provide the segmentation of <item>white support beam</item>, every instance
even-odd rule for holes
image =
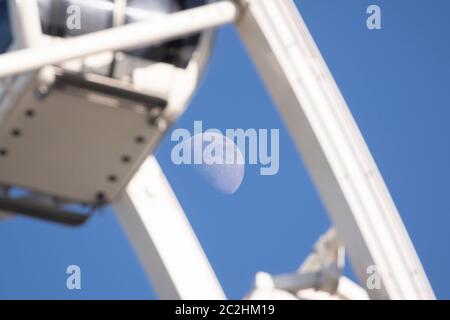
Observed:
[[[92,33],[71,38],[63,39],[34,48],[29,48],[0,55],[0,78],[12,75],[35,70],[47,65],[56,64],[69,60],[75,59],[102,52],[123,50],[141,47],[166,41],[230,23],[235,21],[239,11],[232,1],[220,1],[214,3],[178,12],[150,21],[138,22]]]
[[[355,283],[351,280],[344,276],[340,276],[339,282],[337,290],[335,294],[337,296],[341,299],[346,300],[367,300],[370,298],[369,297],[366,290],[365,290],[360,286]]]
[[[433,299],[434,295],[411,241],[377,167],[353,118],[346,103],[292,0],[242,0],[243,11],[236,24],[242,39],[276,103],[297,147],[300,152],[333,222],[345,243],[355,272],[364,287],[368,278],[367,267],[376,265],[383,284],[380,289],[368,290],[369,297],[379,299]]]
[[[28,48],[39,45],[42,39],[42,31],[40,19],[38,3],[37,0],[9,0],[9,11],[14,43],[14,48]]]
[[[125,196],[119,201],[113,204],[120,222],[133,246],[136,253],[156,292],[161,299],[225,299],[224,293],[206,256],[173,192],[155,158],[151,155],[143,164],[130,183]]]

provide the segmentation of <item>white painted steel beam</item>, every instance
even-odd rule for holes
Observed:
[[[291,0],[242,0],[243,8],[237,24],[240,35],[275,102],[307,167],[334,224],[345,243],[355,272],[364,287],[368,278],[367,267],[376,265],[383,284],[379,290],[368,290],[369,297],[379,299],[433,299],[434,295],[414,248],[387,188],[349,109],[297,9]]]
[[[151,155],[143,164],[130,183],[124,197],[113,205],[119,220],[156,292],[161,299],[225,299],[225,295],[191,226],[155,158]]]
[[[15,48],[27,48],[39,45],[42,39],[42,31],[37,0],[9,0],[9,13],[12,21],[11,25]]]
[[[117,51],[142,47],[166,41],[230,23],[235,21],[239,10],[232,1],[221,1],[190,9],[181,11],[150,21],[137,22],[130,24],[75,37],[52,42],[40,46],[11,52],[0,55],[0,78],[12,75],[35,70],[47,65],[56,64],[69,60],[107,51]]]

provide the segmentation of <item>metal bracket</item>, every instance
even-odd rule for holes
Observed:
[[[90,218],[97,207],[90,207],[87,213],[81,213],[80,210],[76,211],[65,208],[63,203],[55,203],[53,198],[41,196],[27,196],[15,198],[8,197],[4,195],[0,197],[0,210],[29,217],[74,227],[83,225]]]

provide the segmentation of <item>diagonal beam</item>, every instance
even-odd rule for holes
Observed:
[[[297,9],[291,0],[242,0],[244,10],[237,23],[238,31],[278,108],[317,188],[331,218],[347,248],[353,268],[364,286],[369,276],[367,268],[375,264],[382,281],[382,288],[367,291],[371,298],[386,299],[433,299],[434,295],[405,227],[379,171],[349,109]]]
[[[62,39],[33,48],[28,48],[0,55],[0,78],[35,70],[47,65],[56,64],[69,60],[75,59],[102,52],[134,49],[174,39],[226,24],[234,22],[238,13],[237,7],[230,1],[218,2],[170,14],[155,20],[130,24],[67,39]]]
[[[154,156],[149,156],[130,183],[123,198],[113,203],[119,222],[126,233],[142,265],[160,299],[225,299],[225,295],[215,274],[182,208],[179,203]]]

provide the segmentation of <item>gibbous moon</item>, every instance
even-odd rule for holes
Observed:
[[[245,164],[245,160],[239,148],[235,145],[233,141],[219,133],[206,131],[201,134],[197,134],[190,138],[190,143],[194,154],[195,150],[201,151],[202,159],[202,164],[192,164],[195,169],[209,184],[222,193],[231,195],[238,190],[244,178]],[[227,159],[234,159],[227,163]]]

